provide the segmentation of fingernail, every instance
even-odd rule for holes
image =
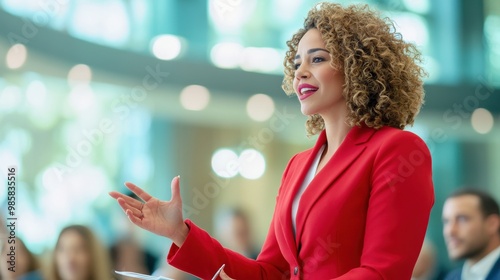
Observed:
[[[178,175],[177,176],[180,180],[180,175]]]

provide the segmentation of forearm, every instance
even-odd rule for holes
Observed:
[[[189,227],[189,231],[185,240],[180,248],[174,241],[168,255],[167,260],[171,265],[183,270],[203,279],[210,279],[223,263],[225,266],[225,270],[227,274],[236,279],[281,279],[282,272],[273,265],[264,261],[258,261],[252,260],[223,247],[220,243],[203,230],[194,225],[190,220],[185,221]]]

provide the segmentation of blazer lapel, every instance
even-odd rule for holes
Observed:
[[[307,160],[303,161],[303,159],[295,159],[297,160],[301,160],[304,162],[299,162],[297,167],[292,170],[299,172],[295,176],[291,176],[292,179],[290,183],[290,186],[284,195],[284,205],[282,209],[283,212],[280,216],[285,218],[281,223],[282,227],[282,231],[287,244],[287,248],[289,249],[289,253],[295,258],[297,257],[297,248],[294,235],[293,234],[293,228],[291,214],[291,210],[294,199],[296,194],[304,181],[305,177],[309,170],[309,168],[314,160],[315,156],[319,151],[322,146],[326,143],[326,136],[325,131],[322,131],[317,140],[316,144],[310,151],[309,155],[307,155]]]
[[[315,203],[334,182],[356,159],[363,152],[366,147],[363,143],[367,142],[376,131],[375,129],[364,126],[360,127],[356,126],[351,129],[342,143],[332,157],[313,179],[310,184],[304,192],[299,203],[299,208],[296,219],[297,230],[296,231],[296,247],[298,246],[305,222],[309,214],[311,209]],[[312,153],[309,157],[308,164],[304,170],[308,171],[312,161],[321,146],[316,145]],[[304,176],[300,177],[303,181]],[[293,192],[296,193],[296,187]],[[297,185],[301,185],[302,181],[301,182]]]

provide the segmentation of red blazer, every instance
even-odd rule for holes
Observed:
[[[220,243],[190,221],[185,220],[191,231],[181,249],[173,244],[166,260],[172,265],[204,279],[210,279],[222,264],[226,264],[225,271],[231,277],[237,279],[302,279],[405,280],[410,279],[413,268],[420,251],[434,199],[430,154],[424,142],[413,133],[385,126],[378,130],[362,126],[352,128],[332,158],[314,178],[301,197],[296,220],[296,238],[292,232],[291,208],[294,197],[320,148],[326,141],[326,134],[322,132],[313,148],[295,155],[289,162],[284,172],[277,198],[275,210],[268,234],[260,254],[255,261],[222,247]]]

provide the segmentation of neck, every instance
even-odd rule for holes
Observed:
[[[335,152],[341,144],[345,138],[351,128],[350,126],[345,123],[345,118],[330,118],[322,116],[324,121],[327,140],[327,148],[329,152]]]
[[[468,259],[468,260],[472,266],[473,265],[480,261],[489,254],[500,246],[500,237],[497,236],[492,240],[484,250],[475,256]]]

